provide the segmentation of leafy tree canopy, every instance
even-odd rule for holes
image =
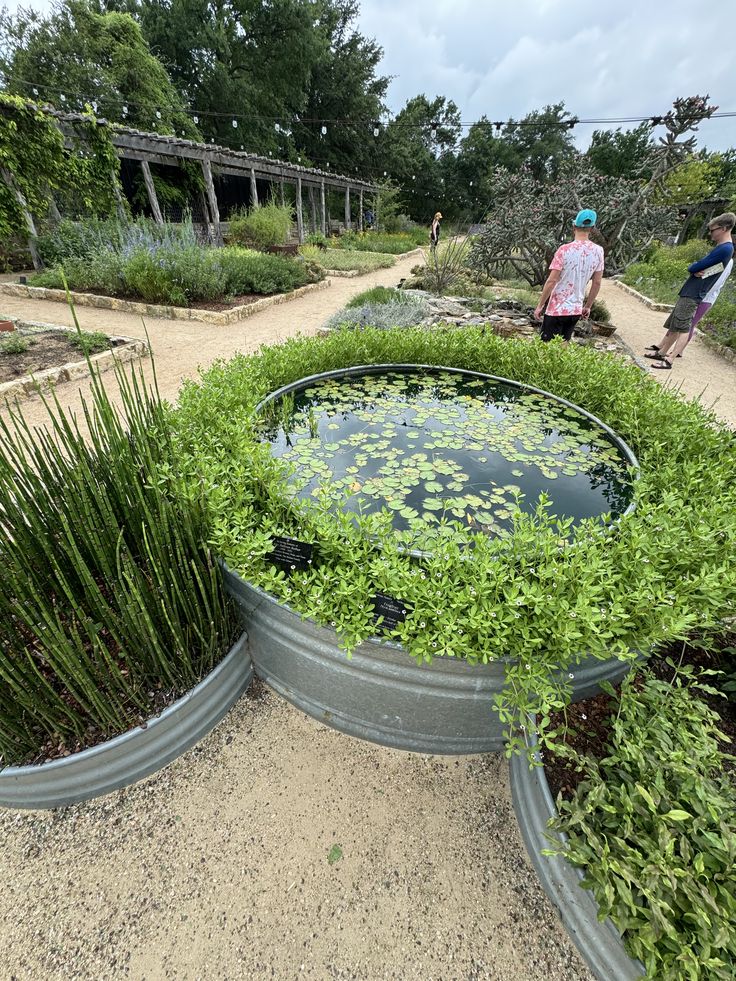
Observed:
[[[604,175],[632,179],[641,177],[648,179],[651,175],[651,170],[648,166],[649,158],[653,143],[650,123],[644,122],[633,129],[623,131],[619,128],[614,131],[595,130],[592,135],[591,142],[586,155],[593,167]]]
[[[127,13],[99,13],[92,0],[62,0],[48,16],[22,7],[13,18],[5,10],[0,15],[0,50],[6,51],[0,58],[0,68],[5,76],[7,91],[52,104],[63,110],[82,110],[87,101],[98,114],[110,120],[150,131],[183,133],[191,138],[198,138],[197,129],[185,112],[185,105],[160,62],[151,52],[138,24]]]

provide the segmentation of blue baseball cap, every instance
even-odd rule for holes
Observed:
[[[591,228],[595,226],[597,219],[597,213],[591,209],[584,209],[579,211],[573,222],[574,226],[580,228]]]

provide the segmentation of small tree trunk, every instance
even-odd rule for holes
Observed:
[[[206,192],[210,215],[213,225],[213,232],[214,240],[217,245],[222,245],[223,240],[221,231],[219,210],[214,185],[211,169],[211,164],[209,158],[202,159],[202,166]]]

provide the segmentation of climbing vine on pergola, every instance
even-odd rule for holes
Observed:
[[[20,235],[28,240],[35,266],[41,265],[34,242],[37,236],[36,221],[56,212],[55,196],[74,196],[88,213],[109,214],[120,204],[118,156],[110,138],[107,124],[99,123],[91,113],[84,115],[63,133],[55,117],[33,103],[20,97],[0,94],[0,240]]]

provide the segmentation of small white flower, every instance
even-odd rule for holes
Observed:
[[[569,673],[569,679],[574,679],[574,675],[573,673]]]
[[[582,712],[581,717],[583,720],[587,720],[587,715],[583,713]]]

